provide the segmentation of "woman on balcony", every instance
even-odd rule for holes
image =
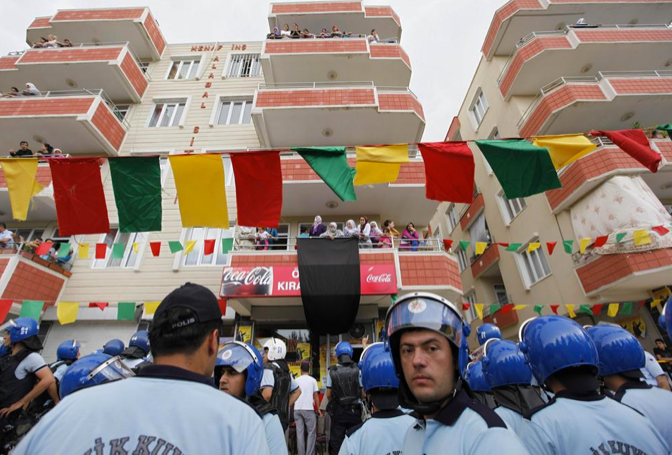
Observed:
[[[344,232],[344,236],[347,238],[354,237],[358,237],[359,235],[359,230],[353,219],[347,221],[345,227]]]
[[[382,230],[378,227],[377,222],[373,221],[370,224],[371,229],[370,230],[370,238],[374,247],[378,247],[379,245],[380,239],[384,234]]]
[[[327,227],[322,223],[322,219],[319,215],[314,218],[314,222],[309,231],[309,236],[312,237],[320,237],[325,231],[326,233]]]
[[[332,37],[341,38],[343,37],[343,34],[340,30],[335,24],[333,27],[332,25],[332,31],[331,33]]]
[[[297,23],[295,23],[294,22],[292,31],[290,33],[290,38],[294,39],[298,39],[302,38],[300,29]]]
[[[325,237],[330,239],[332,240],[336,238],[342,238],[344,235],[342,231],[337,228],[337,224],[335,222],[331,222],[329,225],[328,230],[324,233],[320,235],[321,238]]]
[[[285,24],[283,25],[283,29],[281,32],[281,38],[290,38],[291,33],[290,31],[289,24]]]
[[[35,85],[31,83],[26,83],[26,89],[22,92],[24,96],[42,96],[41,92],[37,89]]]
[[[402,240],[399,248],[407,250],[413,247],[413,251],[417,251],[417,248],[419,244],[419,235],[412,222],[409,222],[406,227],[402,234]]]
[[[372,242],[370,238],[370,233],[371,227],[366,216],[360,216],[360,223],[358,229],[359,230],[358,235],[360,247],[365,248],[372,248]]]

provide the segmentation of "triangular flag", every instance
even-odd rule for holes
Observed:
[[[576,316],[576,315],[574,311],[574,305],[568,305],[570,304],[566,305],[565,306],[568,312],[570,318],[575,318]]]
[[[104,259],[106,258],[107,250],[107,244],[105,243],[97,243],[96,246],[95,255],[95,259]]]
[[[604,305],[605,304],[595,304],[597,305],[593,305],[592,310],[593,314],[597,316],[599,316],[601,312]]]
[[[463,311],[468,311],[470,309],[471,305],[470,303],[462,303],[462,307]]]
[[[663,236],[669,233],[671,231],[669,230],[663,226],[654,226],[656,227],[652,227],[651,229],[661,236]]]
[[[496,242],[496,244],[505,248],[508,248],[510,244],[508,243],[500,242]]]
[[[573,245],[574,241],[572,240],[564,240],[563,243],[563,245],[565,253],[569,254],[573,254]]]
[[[612,317],[616,317],[619,311],[619,303],[610,303],[608,306],[608,316],[614,318]]]
[[[222,247],[222,254],[228,254],[233,248],[234,239],[232,238],[224,238],[226,239],[222,239],[221,243]]]
[[[580,305],[579,313],[584,313],[592,315],[594,314],[592,308],[591,310],[590,306],[583,304],[585,305]]]
[[[659,299],[653,299],[651,303],[651,307],[652,309],[656,307],[661,305],[661,300]],[[672,311],[672,308],[671,309]]]
[[[124,243],[114,243],[113,245],[112,254],[112,258],[115,259],[123,259],[125,252],[126,248],[126,244]]]
[[[278,227],[282,209],[283,191],[281,163],[278,151],[260,151],[251,153],[237,154],[231,154],[231,161],[234,174],[236,190],[237,224],[243,226]]]
[[[38,158],[0,159],[9,195],[10,203],[12,211],[12,215],[15,220],[24,221],[27,219],[28,210],[31,198],[37,194],[43,189],[42,185],[35,180],[38,164]]]
[[[48,254],[51,249],[53,245],[53,242],[43,242],[36,248],[35,253],[39,256],[43,256]]]
[[[343,201],[355,201],[356,197],[353,180],[356,171],[349,167],[346,156],[346,147],[317,147],[315,148],[293,148],[310,166],[313,170],[336,195]]]
[[[175,254],[181,251],[184,249],[182,245],[179,241],[169,241],[169,246],[171,253],[171,254]]]
[[[145,311],[145,315],[153,315],[156,311],[161,302],[159,301],[155,301],[153,302],[146,302],[144,303]]]
[[[214,239],[208,239],[204,240],[204,256],[208,256],[214,253],[215,244],[216,240]]]
[[[540,316],[542,315],[542,311],[543,307],[542,305],[537,305],[534,307],[534,311]]]
[[[499,304],[491,304],[489,308],[490,310],[490,316],[495,316],[493,315],[503,307]]]
[[[533,144],[538,147],[544,147],[548,149],[552,162],[557,170],[581,158],[596,149],[596,145],[582,134],[576,135],[544,136],[533,138]]]
[[[11,309],[13,302],[13,300],[9,299],[0,299],[0,324],[4,323],[5,320]]]
[[[103,311],[109,306],[109,302],[90,302],[89,304],[89,308],[98,308],[102,311]]]
[[[504,305],[503,305],[500,311],[501,314],[506,314],[510,312],[514,309],[515,305],[513,304],[506,304]]]
[[[443,243],[445,250],[449,250],[452,248],[453,240],[449,239],[443,239]]]
[[[75,322],[77,318],[79,307],[79,302],[59,302],[56,306],[58,320],[61,325],[69,324]]]
[[[609,236],[607,235],[605,236],[599,236],[595,239],[594,248],[598,248],[603,246],[607,243],[608,239]]]
[[[642,300],[638,302],[639,309],[640,308],[641,308],[645,306],[647,301],[648,300]]]
[[[640,229],[633,231],[633,238],[635,246],[639,246],[651,244],[651,239],[646,229]]]
[[[552,311],[556,316],[558,314],[557,310],[558,312],[559,305],[550,305],[550,307]]]
[[[483,319],[483,314],[484,306],[486,305],[477,303],[473,305],[477,313],[478,317],[478,319]]]
[[[523,304],[519,304],[521,305],[515,305],[513,309],[517,311],[519,311],[524,309],[529,305]]]
[[[86,259],[88,258],[90,245],[89,243],[82,243],[79,245],[78,252],[78,258],[81,259]]]
[[[356,165],[356,172],[354,180],[354,186],[361,185],[383,183],[394,183],[397,179],[401,163],[409,163],[408,152],[408,144],[398,144],[394,145],[367,147],[356,147],[357,158]]]
[[[592,238],[588,238],[581,238],[580,241],[579,245],[580,249],[580,254],[584,254],[587,248],[590,244],[592,240]]]
[[[186,242],[186,246],[184,252],[185,255],[187,255],[191,253],[193,251],[197,241],[195,240],[187,240]]]
[[[552,255],[557,244],[557,242],[546,242],[548,252],[549,256]]]
[[[656,129],[665,131],[667,132],[669,137],[672,137],[672,124],[671,124],[667,123],[669,124],[658,125],[656,128]]]
[[[510,243],[508,247],[505,250],[505,251],[516,252],[522,247],[522,243]]]
[[[160,253],[161,246],[161,242],[160,241],[158,242],[150,242],[150,246],[152,253],[153,256],[155,257],[159,257]]]
[[[616,243],[620,243],[627,234],[625,233],[618,233],[616,236]]]
[[[119,219],[119,231],[124,233],[137,232],[160,231],[162,226],[161,181],[160,156],[150,157],[118,157],[108,158],[116,206]]]
[[[227,299],[218,299],[218,302],[221,314],[224,316],[226,315],[227,305]]]
[[[26,300],[22,302],[20,313],[18,317],[29,317],[39,322],[40,317],[44,306],[44,301]]]
[[[398,294],[393,294],[395,295],[391,295],[391,303],[394,304],[398,298]]]
[[[473,198],[474,178],[474,172],[475,166],[472,152],[466,142],[441,142],[439,143],[429,143],[417,144],[424,162],[426,181],[426,199],[431,200],[459,203],[471,203]],[[446,169],[450,169],[450,178],[446,178]]]
[[[135,254],[138,254],[139,252],[139,243],[137,242],[133,242],[132,244],[132,248]]]
[[[625,315],[629,315],[632,313],[633,307],[633,302],[624,302],[621,308],[620,314]]]
[[[469,247],[471,243],[467,241],[459,241],[459,245],[462,250],[466,253],[466,252]]]
[[[475,247],[475,254],[477,255],[481,255],[484,253],[487,246],[487,242],[476,242]]]
[[[662,160],[662,155],[651,148],[649,140],[641,129],[630,129],[632,130],[609,131],[594,131],[590,134],[594,136],[605,136],[609,138],[611,142],[651,171],[651,172],[656,173]]]
[[[541,243],[537,242],[533,242],[528,244],[527,252],[528,254],[534,251],[535,251],[541,247]]]
[[[117,309],[117,320],[128,320],[133,321],[135,318],[135,314],[136,302],[119,302]]]

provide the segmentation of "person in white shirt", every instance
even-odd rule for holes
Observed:
[[[291,38],[291,34],[289,24],[284,24],[281,33],[281,38]]]
[[[309,373],[309,362],[301,362],[301,376],[295,380],[301,390],[301,394],[294,405],[294,415],[298,445],[298,455],[315,455],[317,415],[322,415],[319,405],[318,385],[316,380]],[[305,437],[307,432],[307,442]]]
[[[670,391],[670,385],[664,372],[654,356],[647,351],[644,351],[646,361],[645,365],[641,370],[643,376],[643,381],[652,386],[661,388]]]
[[[380,39],[376,31],[376,29],[372,29],[370,35],[367,36],[367,39],[369,43],[380,43]]]
[[[4,222],[0,222],[0,248],[4,249],[5,248],[10,248],[14,246],[14,236],[12,232],[8,230],[6,225]]]

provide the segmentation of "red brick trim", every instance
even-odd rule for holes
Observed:
[[[391,44],[370,44],[370,52],[371,58],[401,58],[405,62],[409,69],[411,68],[410,60],[408,56],[404,50],[399,45]]]
[[[129,50],[126,54],[122,62],[121,67],[122,72],[124,73],[132,85],[139,97],[142,98],[143,95],[148,86],[148,81],[131,55]]]
[[[60,21],[100,20],[112,20],[135,19],[139,19],[143,14],[146,8],[117,8],[113,9],[71,10],[58,11],[51,20],[51,22]]]
[[[5,100],[0,101],[0,117],[37,116],[76,115],[86,114],[94,100],[93,96],[80,98],[70,97],[65,98],[21,98]]]
[[[69,63],[84,62],[107,61],[116,61],[124,46],[117,47],[107,47],[48,49],[31,49],[26,51],[21,57],[17,63],[19,65],[24,64],[47,63]]]
[[[408,253],[399,254],[399,260],[401,275],[402,287],[411,286],[449,286],[463,291],[459,270],[457,263],[446,255],[409,254]]]
[[[288,54],[311,53],[347,53],[358,52],[367,53],[366,39],[332,39],[330,40],[284,40],[276,41],[270,40],[266,42],[264,54]]]
[[[331,106],[364,105],[375,105],[374,89],[344,89],[317,89],[295,90],[279,90],[259,91],[257,95],[256,104],[256,108],[273,107],[308,107]]]
[[[42,300],[48,305],[54,305],[65,283],[65,279],[56,276],[42,270],[39,266],[34,266],[22,261],[19,261],[2,295],[2,299],[27,300]]]
[[[378,93],[379,107],[381,111],[413,111],[425,122],[424,111],[422,106],[416,98],[409,93],[402,93],[398,94],[394,93]]]
[[[51,24],[50,22],[52,18],[50,17],[41,17],[39,18],[35,18],[31,24],[29,25],[28,29],[41,28],[51,28]]]
[[[144,26],[147,32],[159,55],[163,55],[162,54],[166,46],[166,44],[157,24],[151,13],[148,13],[144,23]]]
[[[91,122],[112,146],[117,151],[119,151],[126,135],[126,131],[118,119],[102,101],[98,106],[92,118]]]
[[[458,133],[461,126],[461,124],[459,118],[460,117],[454,116],[449,127],[449,129],[446,135],[445,141],[451,141],[456,140],[455,138],[457,131]]]
[[[282,4],[272,4],[272,14],[314,13],[353,12],[362,12],[362,4],[359,2],[316,2],[314,3],[298,3],[294,4],[290,3]]]
[[[392,17],[399,26],[401,26],[400,18],[397,14],[391,7],[387,6],[376,7],[374,6],[368,6],[364,8],[366,17]]]
[[[4,57],[0,57],[0,70],[13,70],[17,69],[15,64],[19,59],[21,57],[15,56],[2,56]]]

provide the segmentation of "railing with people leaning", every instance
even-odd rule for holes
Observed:
[[[378,251],[382,252],[389,251],[397,251],[401,253],[434,252],[446,252],[442,239],[432,238],[422,239],[401,239],[396,237],[390,241],[382,241],[386,237],[377,238],[373,237],[371,243],[365,242],[360,242],[359,247],[360,251]],[[266,243],[256,239],[254,234],[247,235],[243,234],[234,238],[233,249],[234,252],[252,252],[256,253],[279,252],[294,252],[298,247],[297,237],[276,237]]]

